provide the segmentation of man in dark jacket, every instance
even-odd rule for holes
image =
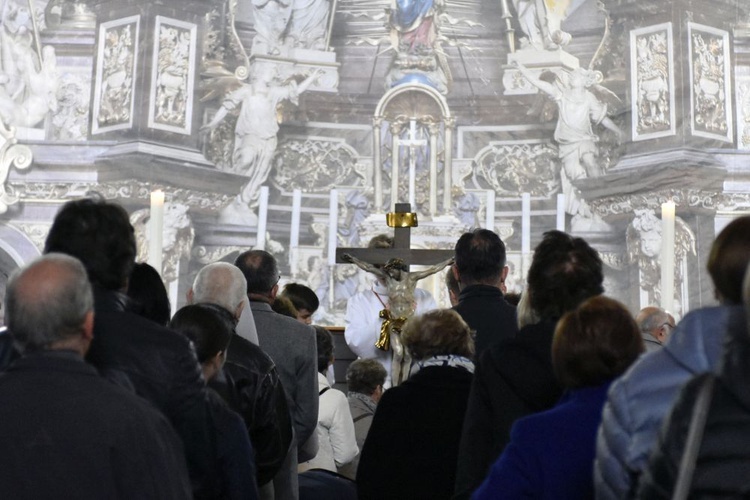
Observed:
[[[459,302],[454,308],[476,333],[475,342],[475,360],[479,358],[486,349],[502,339],[512,338],[518,331],[515,308],[504,300],[501,288],[508,273],[505,246],[497,234],[487,229],[477,229],[462,235],[455,246],[455,264],[451,267],[460,287]]]
[[[84,362],[83,358],[92,341],[94,320],[92,291],[84,268],[76,259],[65,255],[53,254],[41,258],[11,278],[7,293],[7,319],[14,337],[23,347],[24,353],[0,378],[0,450],[0,490],[4,498],[25,499],[52,498],[87,498],[190,499],[192,493],[181,443],[167,419],[143,400],[99,377],[95,369]]]
[[[258,471],[258,487],[266,485],[274,476],[282,465],[292,440],[292,426],[284,390],[279,378],[274,362],[257,346],[233,332],[222,371],[208,385],[218,392],[232,408],[243,417],[256,454],[256,464]],[[206,266],[199,271],[188,294],[188,303],[211,303],[221,306],[232,314],[236,323],[239,319],[246,301],[246,281],[241,271],[230,263],[218,262]]]
[[[10,364],[13,360],[17,358],[19,354],[13,344],[13,340],[6,327],[2,327],[0,330],[0,372],[4,371]]]
[[[94,338],[86,359],[111,381],[127,387],[159,409],[170,421],[182,439],[195,498],[212,497],[215,493],[215,461],[213,444],[214,430],[209,414],[204,380],[193,348],[189,340],[181,335],[125,310],[126,296],[122,293],[135,261],[136,249],[134,231],[126,211],[119,205],[104,200],[82,199],[66,203],[57,214],[46,240],[44,253],[59,252],[78,258],[84,265],[94,290],[95,308]]]
[[[551,346],[556,323],[565,312],[572,310],[589,297],[601,294],[603,278],[602,262],[597,252],[581,238],[574,238],[560,231],[546,232],[536,249],[528,272],[527,287],[531,307],[542,320],[537,324],[526,326],[513,338],[500,341],[490,348],[478,359],[462,434],[457,471],[456,498],[468,498],[481,483],[492,465],[509,441],[511,426],[518,418],[551,408],[562,395],[562,388],[556,378],[551,364]]]

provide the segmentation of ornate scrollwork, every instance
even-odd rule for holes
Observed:
[[[287,139],[279,146],[275,161],[275,169],[272,179],[272,183],[279,188],[286,190],[300,189],[304,191],[325,191],[336,185],[358,186],[366,184],[366,179],[362,170],[357,168],[358,154],[352,147],[340,140],[298,139]]]
[[[478,179],[497,192],[516,195],[520,192],[528,192],[535,196],[549,197],[560,189],[558,152],[552,144],[492,144],[479,152],[475,160],[476,167],[474,170]]]
[[[13,187],[6,183],[11,166],[15,166],[18,169],[25,169],[30,166],[32,159],[32,152],[27,146],[17,144],[15,137],[15,129],[12,127],[6,130],[4,124],[0,123],[0,214],[5,213],[10,205],[17,203],[19,199]]]

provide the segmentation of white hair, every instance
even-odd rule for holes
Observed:
[[[244,275],[236,266],[225,262],[216,262],[203,267],[198,273],[193,284],[193,303],[212,303],[223,307],[233,314],[239,305],[246,297],[247,284]]]

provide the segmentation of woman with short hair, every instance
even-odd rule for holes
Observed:
[[[361,455],[357,477],[359,499],[449,499],[453,493],[459,441],[474,368],[473,363],[474,345],[472,331],[455,311],[446,309],[433,311],[409,319],[402,334],[402,342],[414,360],[410,377],[400,385],[386,391],[379,402]]]
[[[602,410],[610,383],[627,369],[644,350],[643,342],[637,325],[625,306],[614,300],[601,295],[584,301],[577,309],[565,314],[558,323],[554,334],[552,348],[552,362],[555,374],[567,391],[560,402],[552,409],[527,416],[516,421],[512,427],[510,443],[493,466],[488,477],[472,498],[478,500],[498,498],[573,499],[580,500],[593,499],[593,468],[596,433],[600,423]]]

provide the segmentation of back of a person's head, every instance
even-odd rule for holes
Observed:
[[[107,290],[120,290],[124,287],[134,265],[136,253],[136,245],[134,231],[126,211],[120,205],[101,199],[86,198],[67,202],[57,214],[45,242],[44,253],[58,252],[73,256],[80,260],[86,269],[90,282]]]
[[[204,303],[185,306],[176,312],[169,324],[171,329],[184,335],[193,342],[199,362],[203,363],[212,358],[222,351],[226,351],[234,331],[234,319],[231,313],[224,308],[215,304]]]
[[[506,252],[505,245],[496,233],[487,229],[476,229],[461,235],[455,246],[455,263],[462,286],[478,283],[494,285],[498,282],[506,262]]]
[[[284,286],[282,292],[278,295],[288,298],[292,303],[297,311],[304,309],[313,314],[319,308],[319,299],[312,289],[304,285],[297,283],[289,283]]]
[[[236,311],[239,304],[245,299],[247,291],[246,279],[241,271],[234,265],[224,262],[216,262],[205,266],[198,272],[192,286],[193,293],[192,298],[192,303],[211,303],[216,304],[232,312]]]
[[[574,310],[566,313],[557,324],[552,344],[552,359],[554,371],[562,385],[568,388],[596,386],[619,376],[633,363],[644,350],[643,342],[637,324],[624,305],[613,299],[601,295],[587,300]]]
[[[529,298],[531,307],[540,318],[556,320],[566,312],[574,309],[586,299],[603,293],[603,267],[601,259],[597,251],[581,238],[574,237],[557,230],[547,232],[535,250],[528,273],[527,279]]]
[[[642,309],[636,317],[636,323],[642,333],[649,333],[661,327],[665,323],[669,321],[668,313],[664,310],[655,306],[650,306]]]
[[[732,304],[742,304],[742,281],[746,267],[750,261],[750,216],[744,216],[733,220],[719,233],[712,246],[708,259],[707,268],[713,282],[718,300],[723,303]]]
[[[450,309],[437,309],[418,316],[414,316],[407,321],[402,334],[402,341],[405,347],[417,361],[440,355],[456,355],[471,358],[474,354],[474,341],[472,331],[458,313]]]
[[[273,311],[278,314],[292,318],[296,320],[298,315],[298,312],[291,300],[284,296],[278,295],[275,299],[271,305]]]
[[[379,234],[370,239],[368,243],[368,248],[375,249],[385,249],[392,248],[394,243],[394,239],[390,236],[385,234]]]
[[[58,342],[81,335],[86,315],[93,310],[93,295],[86,271],[81,263],[76,259],[64,254],[50,253],[38,259],[27,266],[13,273],[8,282],[5,299],[5,313],[6,323],[16,342],[20,344],[25,351],[43,350]]]
[[[240,254],[235,261],[235,266],[237,266],[245,277],[247,284],[247,293],[251,293],[264,295],[269,294],[278,282],[280,276],[276,259],[268,252],[261,250],[250,250]]]
[[[347,386],[349,392],[361,393],[369,396],[373,394],[378,386],[382,386],[385,382],[387,375],[385,368],[377,361],[373,359],[357,359],[350,364],[347,370],[346,375]]]
[[[136,263],[129,277],[127,293],[130,300],[129,310],[158,324],[165,326],[170,321],[171,307],[166,289],[160,275],[153,267],[146,263]]]
[[[317,366],[318,372],[322,373],[326,372],[333,356],[334,349],[333,342],[333,335],[325,328],[318,325],[312,325],[316,333],[317,355]]]

